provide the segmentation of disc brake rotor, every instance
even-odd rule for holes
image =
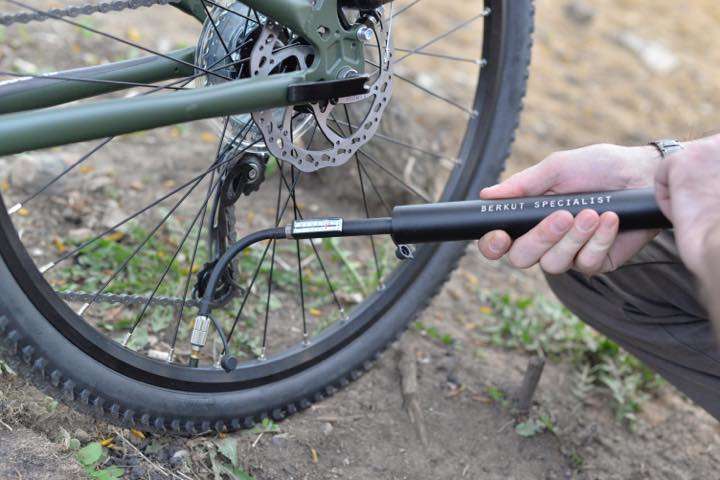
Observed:
[[[374,24],[375,37],[372,43],[365,46],[377,51],[379,69],[371,73],[366,94],[298,107],[290,107],[253,112],[252,117],[263,136],[267,150],[278,159],[290,163],[302,172],[311,172],[327,167],[342,165],[352,158],[360,148],[370,141],[377,130],[384,111],[392,95],[392,48],[383,21],[376,18]],[[250,76],[262,78],[279,73],[281,65],[294,64],[299,70],[308,69],[313,57],[313,47],[306,45],[285,45],[282,39],[284,35],[283,27],[269,20],[264,26],[255,44],[250,57]],[[356,125],[351,121],[348,107],[353,107],[352,112],[357,115],[359,109],[362,119]],[[320,133],[326,141],[313,143]],[[303,132],[298,132],[298,123],[304,126]]]

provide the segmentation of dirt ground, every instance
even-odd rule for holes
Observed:
[[[399,344],[387,351],[368,374],[337,395],[278,425],[273,432],[245,431],[228,436],[238,442],[239,464],[257,480],[294,479],[573,479],[718,479],[717,466],[720,461],[720,430],[716,421],[667,385],[645,404],[633,431],[615,420],[606,393],[597,392],[580,404],[574,397],[567,364],[550,362],[545,369],[536,398],[536,407],[551,413],[555,429],[526,439],[515,433],[513,415],[485,395],[489,386],[510,391],[520,384],[528,356],[489,346],[474,330],[493,320],[481,316],[480,292],[500,290],[520,294],[549,293],[538,271],[516,272],[504,265],[484,262],[471,247],[455,274],[419,321],[456,339],[451,347],[411,329]],[[720,8],[715,0],[607,0],[601,1],[541,0],[537,2],[537,25],[528,96],[508,172],[518,171],[554,151],[599,142],[636,144],[664,136],[690,138],[716,131],[720,122],[720,51],[715,47],[720,39]],[[2,375],[0,383],[0,479],[82,479],[84,474],[66,447],[69,438],[86,441],[117,437],[119,431],[59,406],[15,376]],[[168,438],[136,439],[124,431],[122,435],[143,448],[150,442],[162,443],[166,455],[128,463],[127,478],[213,478],[211,471],[191,459],[196,447],[217,438],[174,439]],[[403,407],[397,361],[402,348],[413,348],[419,360],[419,398],[428,434],[424,443]],[[661,53],[651,57],[639,46],[651,42]],[[187,453],[189,460],[177,463],[170,460],[181,451]]]

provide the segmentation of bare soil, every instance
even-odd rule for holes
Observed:
[[[570,368],[564,363],[549,363],[541,380],[534,408],[550,412],[556,429],[527,439],[516,434],[514,415],[487,395],[490,386],[510,392],[520,384],[528,356],[492,347],[476,332],[492,320],[481,314],[480,291],[501,291],[525,295],[549,292],[537,270],[522,272],[481,260],[471,245],[457,272],[419,321],[453,337],[452,347],[412,330],[402,338],[418,356],[419,398],[429,439],[424,445],[404,408],[398,369],[398,345],[390,349],[367,375],[333,397],[284,422],[274,432],[245,431],[228,436],[237,441],[241,466],[257,480],[292,479],[551,479],[716,479],[720,452],[720,430],[716,421],[667,385],[645,404],[634,431],[615,421],[606,392],[595,392],[581,404],[571,393]],[[708,133],[720,123],[720,53],[715,47],[719,40],[720,9],[714,0],[693,0],[684,3],[667,0],[611,0],[587,3],[595,13],[588,24],[580,24],[564,11],[571,1],[547,0],[538,2],[536,41],[525,112],[508,173],[529,166],[553,151],[597,142],[640,143],[664,136],[689,138]],[[196,456],[204,443],[215,441],[215,437],[183,439],[153,437],[144,440],[88,418],[55,403],[17,377],[1,375],[0,386],[0,479],[83,478],[67,442],[70,437],[86,441],[114,438],[115,456],[138,459],[119,439],[120,434],[143,449],[151,442],[166,444],[163,455],[151,455],[126,469],[128,478],[214,478],[205,459]],[[670,73],[657,73],[619,40],[628,31],[647,41],[661,42],[680,62]],[[118,158],[153,158],[153,142],[114,151]],[[165,160],[168,180],[192,170],[190,165]],[[173,42],[192,41],[171,26],[163,27]],[[168,459],[182,449],[191,453],[184,462],[174,463]],[[11,54],[0,45],[0,57]]]

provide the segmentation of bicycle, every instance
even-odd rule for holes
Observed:
[[[0,56],[1,75],[12,79],[0,84],[0,158],[65,145],[78,155],[33,190],[4,189],[0,211],[0,331],[12,365],[46,391],[76,408],[114,423],[143,430],[189,434],[250,428],[265,418],[283,419],[338,391],[361,376],[438,292],[465,251],[465,242],[422,245],[406,262],[394,263],[391,246],[380,238],[336,240],[294,239],[287,248],[273,239],[223,264],[209,292],[210,274],[241,233],[308,217],[308,211],[369,217],[400,202],[429,203],[477,198],[479,189],[496,182],[507,158],[518,122],[530,58],[533,11],[531,0],[458,2],[450,8],[439,1],[341,0],[127,0],[43,10],[15,0],[4,0],[9,9],[0,15],[6,38],[17,35],[18,51],[49,60],[44,41],[34,41],[30,29],[53,24],[64,32],[82,32],[150,55],[45,74],[8,71]],[[173,7],[199,23],[198,45],[164,53],[113,33],[85,21],[139,20],[144,12],[174,12]],[[185,133],[167,127],[215,118],[214,146],[199,153],[203,142],[188,141],[193,151],[175,165],[162,158],[125,158],[126,152],[155,153],[153,145],[170,145]],[[92,161],[121,171],[90,200],[54,193],[66,181],[92,173]],[[110,196],[134,213],[106,222],[91,220],[98,215],[86,203],[106,204]],[[412,139],[391,134],[381,122],[391,117],[390,129],[409,122],[425,131]],[[141,182],[126,182],[142,169],[149,171],[144,181],[163,185],[163,193],[149,197]],[[478,41],[476,52],[446,50],[459,34]],[[199,322],[195,314],[205,296],[215,318]],[[172,169],[182,170],[183,181],[161,179]],[[122,160],[108,153],[116,143],[125,149]],[[148,136],[117,137],[151,129],[162,129]],[[79,142],[93,142],[89,150],[78,152]],[[69,226],[84,233],[68,240]],[[220,334],[214,334],[209,321],[218,322]],[[239,357],[227,363],[227,349]],[[134,148],[137,138],[149,143]]]

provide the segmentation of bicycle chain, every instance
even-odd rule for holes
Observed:
[[[52,19],[63,18],[72,18],[99,13],[119,12],[130,9],[131,10],[158,5],[165,5],[173,3],[178,3],[182,0],[113,0],[113,1],[69,7],[64,9],[52,9],[45,12],[29,12],[0,16],[0,25],[5,26],[9,26],[17,23],[24,24],[32,22],[40,22]]]
[[[74,291],[65,292],[57,291],[56,294],[62,299],[71,302],[83,303],[100,302],[115,304],[120,304],[129,306],[136,305],[145,305],[146,303],[157,306],[162,306],[181,307],[184,302],[185,307],[198,308],[202,300],[196,299],[185,299],[178,297],[169,297],[159,296],[149,297],[140,295],[120,294],[101,294],[97,296],[93,293]]]

